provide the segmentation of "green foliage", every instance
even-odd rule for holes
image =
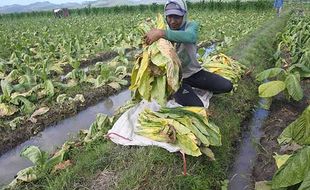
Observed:
[[[31,182],[37,180],[42,177],[45,173],[46,172],[50,172],[55,165],[65,160],[66,156],[67,153],[70,147],[70,145],[66,143],[65,142],[60,151],[56,152],[50,159],[48,153],[41,151],[38,147],[34,146],[30,146],[26,148],[21,152],[21,156],[31,161],[34,165],[34,166],[29,167],[22,170],[18,172],[16,177],[8,186],[9,188],[13,188],[20,184],[24,182]]]
[[[261,85],[260,85],[258,90],[259,92],[259,96],[262,97],[267,98],[272,97],[276,95],[285,89],[285,83],[282,81],[273,81],[265,83]]]
[[[0,96],[1,98],[0,97],[0,102],[7,101],[11,100],[10,99],[11,93],[13,90],[13,88],[9,82],[5,80],[1,80],[1,89],[3,94]]]
[[[297,101],[301,100],[303,97],[303,91],[300,85],[300,80],[310,76],[309,64],[310,63],[304,60],[308,60],[309,52],[309,46],[307,46],[310,41],[310,34],[306,31],[309,25],[310,21],[310,17],[301,17],[297,15],[293,15],[289,21],[285,31],[280,36],[279,34],[281,40],[278,45],[277,51],[274,56],[276,60],[276,67],[264,71],[257,75],[256,79],[259,81],[276,78],[278,82],[262,84],[259,88],[259,92],[261,97],[271,97],[276,95],[284,89],[287,95]],[[283,81],[285,84],[285,88],[282,82],[281,84],[279,81]]]
[[[293,142],[295,142],[301,145],[310,145],[310,106],[308,106],[299,118],[298,118],[293,122],[286,128],[285,129],[278,138],[278,140],[279,144],[285,144]]]
[[[310,16],[303,16],[293,13],[286,27],[286,31],[279,35],[279,39],[280,41],[278,45],[278,49],[275,55],[276,63],[277,61],[277,66],[288,65],[290,66],[296,64],[300,64],[306,66],[309,70],[310,66],[309,62],[310,60],[310,36],[309,32]],[[285,58],[288,53],[290,54],[290,60],[285,60],[288,58]]]
[[[42,151],[37,147],[33,146],[29,146],[21,152],[21,156],[28,159],[34,164],[39,166],[43,166],[47,159],[48,158],[48,154],[46,152]]]
[[[288,93],[294,100],[298,101],[302,99],[303,97],[303,91],[300,84],[300,78],[298,73],[296,74],[290,74],[286,77],[285,82],[285,83]]]
[[[272,69],[268,69],[262,72],[256,76],[256,80],[261,82],[262,81],[275,77],[281,73],[282,72],[283,72],[285,71],[281,68],[270,68]]]
[[[289,187],[301,183],[298,189],[298,190],[303,189],[307,189],[309,186],[310,164],[310,147],[308,146],[310,143],[310,135],[309,131],[310,123],[310,105],[304,111],[300,117],[298,118],[287,127],[278,138],[278,141],[280,145],[297,143],[304,146],[299,150],[291,155],[286,156],[284,155],[281,157],[285,157],[286,157],[280,165],[279,168],[274,175],[272,181],[272,188],[276,189]],[[278,157],[282,156],[277,156]]]
[[[292,73],[280,68],[273,68],[264,71],[257,75],[256,78],[258,81],[266,80],[269,78],[274,78],[277,80],[267,82],[259,86],[259,95],[260,97],[269,98],[275,96],[281,92],[284,91],[288,94],[288,96],[293,98],[294,100],[298,101],[302,99],[303,97],[303,91],[300,84],[300,76],[298,72]],[[289,71],[293,71],[293,69],[288,69]]]
[[[293,155],[279,168],[273,177],[272,182],[272,188],[276,189],[279,188],[288,187],[299,183],[304,181],[306,178],[305,183],[309,184],[308,183],[307,176],[309,175],[310,171],[310,147],[306,146]],[[306,187],[306,184],[302,185]]]
[[[96,140],[97,139],[101,137],[102,138],[107,131],[109,129],[112,127],[112,123],[110,119],[107,115],[102,114],[98,114],[96,118],[95,122],[93,122],[88,131],[85,131],[84,135],[86,135],[82,141],[82,142],[89,143]]]

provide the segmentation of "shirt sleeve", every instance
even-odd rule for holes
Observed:
[[[195,43],[197,42],[198,32],[198,24],[195,22],[188,22],[184,31],[178,30],[171,30],[169,29],[165,31],[165,39],[167,39],[167,40],[179,43]]]

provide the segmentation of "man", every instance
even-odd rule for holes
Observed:
[[[175,45],[177,53],[182,63],[182,83],[180,88],[173,96],[176,102],[184,106],[203,106],[203,103],[191,87],[212,91],[214,93],[221,93],[230,92],[233,87],[230,81],[220,76],[204,70],[198,62],[196,57],[197,53],[197,47],[196,43],[198,38],[198,24],[195,22],[187,20],[188,13],[186,4],[184,0],[170,0],[165,4],[164,15],[169,28],[170,29],[165,30],[153,29],[145,35],[145,41],[147,44],[151,44],[161,38],[167,39]]]
[[[280,15],[280,13],[283,6],[283,0],[275,0],[274,2],[274,6],[276,10],[278,18]]]

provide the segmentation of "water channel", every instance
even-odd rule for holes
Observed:
[[[257,107],[254,112],[252,118],[249,123],[248,131],[244,132],[242,136],[242,141],[239,147],[239,151],[236,156],[232,169],[229,175],[229,181],[228,190],[249,190],[254,189],[254,183],[252,177],[252,172],[255,162],[257,154],[256,149],[257,144],[259,140],[262,135],[261,128],[265,120],[268,116],[269,112],[267,110]],[[263,105],[267,103],[264,99],[260,99],[259,105]]]

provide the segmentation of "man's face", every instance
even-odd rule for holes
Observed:
[[[167,22],[170,28],[171,29],[176,30],[180,29],[183,19],[183,16],[173,15],[168,15],[167,18]]]

